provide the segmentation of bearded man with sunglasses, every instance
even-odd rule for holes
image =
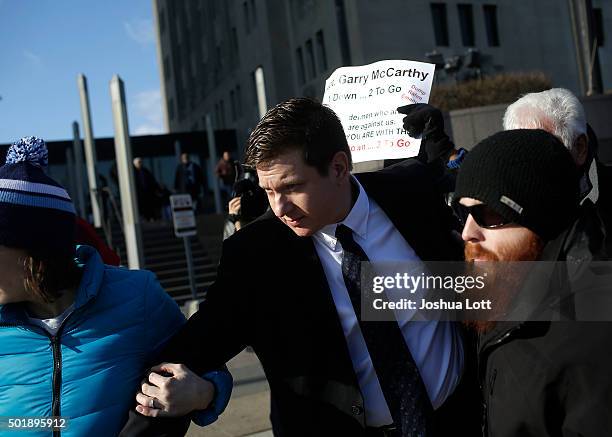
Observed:
[[[522,293],[533,292],[542,298],[533,308],[533,314],[546,315],[550,296],[563,296],[564,301],[573,303],[574,312],[586,295],[595,308],[612,293],[610,268],[605,265],[596,272],[600,282],[607,285],[596,293],[574,294],[568,285],[578,283],[591,261],[601,259],[602,255],[592,249],[602,246],[590,238],[578,188],[579,174],[570,154],[556,138],[543,130],[510,130],[493,135],[476,146],[466,158],[457,179],[454,206],[464,224],[463,235],[466,261],[555,261],[555,271],[540,289],[520,287],[516,290],[496,289],[506,293],[513,293],[514,301],[526,297]],[[612,356],[612,316],[605,314],[583,321],[588,318],[564,313],[565,321],[540,316],[536,321],[479,321],[471,324],[478,332],[478,375],[483,398],[484,434],[490,436],[502,437],[519,436],[597,436],[612,435]]]

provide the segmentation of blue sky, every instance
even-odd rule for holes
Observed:
[[[112,116],[109,83],[115,73],[125,81],[130,131],[132,135],[155,133],[164,133],[151,0],[0,0],[0,143],[12,142],[22,136],[35,135],[47,140],[70,139],[72,135],[72,121],[78,121],[82,128],[77,81],[77,74],[84,73],[88,80],[94,136],[99,137],[113,136]]]

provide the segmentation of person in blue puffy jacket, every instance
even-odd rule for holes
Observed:
[[[70,197],[62,186],[45,174],[47,151],[43,141],[29,136],[10,147],[4,167],[0,167],[0,434],[11,429],[19,429],[24,436],[113,436],[119,433],[135,403],[134,395],[141,383],[142,375],[165,342],[184,325],[185,320],[177,305],[162,289],[153,273],[105,265],[96,250],[88,246],[74,246],[75,211]],[[231,393],[232,379],[226,368],[200,376],[181,374],[197,382],[191,394],[202,408],[190,416],[198,425],[212,423],[226,406]],[[155,399],[155,408],[169,408],[179,411],[184,400]],[[164,430],[159,435],[183,435],[185,428]]]

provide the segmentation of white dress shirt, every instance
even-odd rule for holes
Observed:
[[[342,274],[341,268],[343,249],[334,234],[339,223],[326,226],[313,235],[315,247],[327,278],[347,343],[349,352],[363,397],[367,425],[375,427],[391,424],[393,421],[359,326]],[[399,322],[402,334],[417,366],[434,409],[440,406],[453,391],[460,379],[463,367],[463,349],[459,332],[453,324],[447,322],[429,321]],[[359,188],[358,198],[347,217],[341,223],[352,229],[355,242],[361,246],[371,262],[390,261],[419,261],[418,257],[376,202],[369,197],[359,182],[353,176],[352,180]]]

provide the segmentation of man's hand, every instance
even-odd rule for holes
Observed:
[[[435,107],[427,104],[412,104],[397,108],[398,112],[406,115],[403,119],[403,126],[410,136],[415,138],[422,134],[421,149],[419,153],[419,160],[429,163],[439,159],[446,160],[454,153],[454,146],[444,131],[444,120],[441,111]]]
[[[144,416],[155,417],[173,417],[184,416],[195,410],[203,410],[208,407],[214,396],[214,388],[213,384],[197,375],[182,364],[163,363],[151,368],[150,372],[141,385],[141,390],[136,397],[138,404],[135,410]]]
[[[229,214],[239,215],[240,213],[241,203],[241,199],[240,197],[236,197],[232,199],[231,199],[228,205]]]

